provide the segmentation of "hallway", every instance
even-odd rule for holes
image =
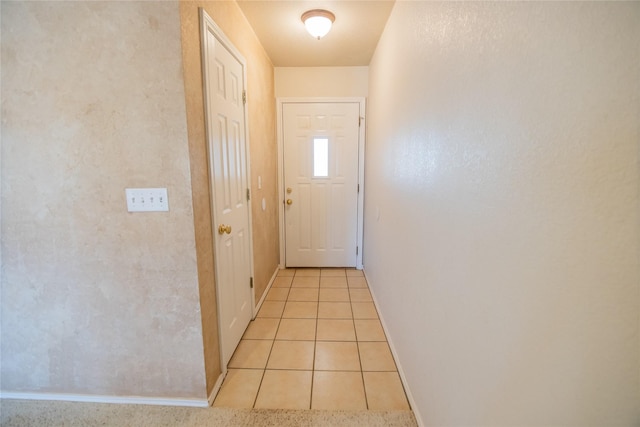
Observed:
[[[251,322],[229,364],[229,370],[213,407],[288,409],[365,410],[389,411],[410,409],[387,341],[362,271],[347,269],[286,269],[279,272],[255,320]]]

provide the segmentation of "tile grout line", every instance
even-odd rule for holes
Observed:
[[[260,392],[266,371],[266,367],[265,365],[265,369],[262,370],[262,374],[260,380],[260,382],[258,386],[252,407],[254,409],[257,402],[258,396]]]
[[[315,318],[314,335],[314,350],[311,371],[311,378],[310,393],[309,400],[308,409],[311,410],[313,395],[314,372],[315,358],[317,338],[318,318],[319,297],[320,277],[321,272],[319,272],[318,279],[318,287],[316,314]],[[298,270],[297,269],[294,275],[294,279],[297,274]],[[291,285],[293,288],[293,279]],[[304,340],[295,340],[298,341],[306,341]],[[303,277],[310,277],[308,276],[300,276]],[[304,302],[303,300],[298,302]],[[314,289],[312,288],[306,288],[309,289]]]
[[[271,346],[263,371],[260,381],[252,407],[253,409],[257,409],[255,407],[263,383],[267,368],[268,363],[272,353],[275,342],[280,326],[283,314],[286,307],[286,302],[280,317],[278,320],[278,325],[272,340]],[[287,292],[287,299],[290,292],[291,286],[291,282]],[[293,277],[290,281],[293,282]],[[295,272],[294,275],[295,277]]]
[[[350,318],[344,317],[326,317],[320,318],[320,295],[322,279],[322,269],[318,276],[298,276],[307,278],[315,277],[317,281],[317,299],[311,302],[316,302],[314,332],[314,340],[287,339],[278,341],[295,342],[313,342],[313,350],[311,372],[310,397],[307,409],[313,409],[313,396],[314,398],[315,372],[330,372],[355,373],[359,370],[339,369],[315,369],[319,331],[319,320],[347,320],[351,319],[354,331],[360,375],[364,393],[366,410],[371,410],[366,385],[360,344],[365,343],[385,343],[387,349],[391,352],[389,341],[383,327],[383,334],[384,340],[360,340],[356,328],[356,320],[364,319],[356,319],[353,308],[355,303],[363,303],[372,301],[353,301],[351,291],[355,289],[365,289],[371,294],[366,278],[364,278],[364,287],[358,286],[351,289],[349,277],[353,277],[359,286],[361,276],[346,276],[346,270],[344,270],[346,283],[347,297],[346,301],[333,300],[323,301],[326,305],[345,303],[349,304]],[[279,317],[271,317],[278,322],[273,336],[270,340],[271,345],[263,368],[232,368],[237,370],[253,371],[262,370],[262,372],[251,408],[257,409],[256,405],[266,376],[266,372],[275,347],[275,342],[283,320],[285,320],[284,314],[288,303],[297,301],[289,301],[293,287],[293,282],[299,270],[295,270],[293,276],[281,276],[291,278],[286,294],[286,299]],[[399,374],[396,360],[392,353],[394,369],[373,370],[368,372],[385,372]],[[288,368],[284,367],[271,369],[275,371],[309,372],[304,368]],[[374,303],[376,319],[367,318],[363,320],[376,320],[381,323],[380,316]],[[308,317],[293,317],[285,319],[298,320],[312,320]],[[321,342],[331,342],[342,343],[350,341],[332,339]],[[247,341],[263,341],[266,339],[256,338],[246,338]],[[406,392],[402,383],[403,392],[406,400]],[[342,289],[337,287],[328,289]],[[339,277],[331,275],[326,277]],[[306,310],[306,315],[311,314]]]
[[[310,411],[311,407],[313,394],[313,364],[315,360],[315,338],[314,340],[314,358],[312,362],[311,373],[311,382],[310,389],[309,402],[307,407]],[[314,330],[314,337],[317,336],[317,307],[316,309],[316,316]],[[293,289],[293,281],[298,272],[296,269],[296,273],[294,274],[294,278],[292,281],[291,286]],[[318,279],[318,289],[319,287],[319,277]],[[303,340],[294,340],[297,341],[305,341]],[[307,276],[299,276],[302,277],[309,277]],[[305,302],[303,301],[297,301],[300,302]],[[300,287],[303,288],[305,287]],[[284,311],[283,314],[284,316]]]
[[[378,343],[385,342],[389,346],[388,340],[385,332],[383,341],[376,340],[372,341],[368,340],[360,341],[356,330],[355,317],[353,306],[356,301],[353,301],[351,291],[354,289],[366,289],[370,294],[370,290],[365,278],[365,287],[358,286],[354,288],[349,287],[349,276],[344,275],[347,285],[347,299],[345,302],[349,304],[350,317],[327,317],[322,319],[333,320],[343,319],[347,320],[351,319],[354,331],[359,367],[365,400],[366,410],[371,410],[364,377],[364,373],[360,349],[360,344],[366,342],[374,342]],[[317,353],[320,313],[320,296],[322,276],[322,270],[319,276],[298,276],[301,277],[316,277],[318,281],[317,286],[310,289],[317,289],[317,299],[308,302],[316,302],[314,333],[314,344],[313,357],[311,371],[311,384],[309,405],[308,408],[312,410],[313,404],[315,372],[358,372],[358,370],[316,370],[315,364]],[[278,324],[276,331],[265,366],[254,404],[254,409],[266,372],[268,363],[273,353],[277,334],[282,324],[281,322],[285,319],[284,315],[285,309],[288,303],[298,301],[289,301],[293,287],[293,282],[297,274],[297,269],[291,280],[286,299],[285,304],[278,320]],[[295,371],[303,372],[308,370],[303,368],[298,369],[286,368],[278,368],[274,370]],[[309,320],[312,318],[306,317],[292,317],[286,319],[299,320]],[[289,339],[281,341],[288,341],[292,342],[305,341],[309,342],[312,340],[305,340]],[[344,301],[323,301],[327,304],[336,304]],[[380,321],[379,314],[374,306],[376,319],[371,319]],[[371,371],[374,372],[397,372],[397,366],[395,370]],[[341,340],[329,340],[326,342],[349,342]],[[359,276],[350,276],[359,280]],[[393,363],[396,364],[394,357]]]
[[[266,359],[264,368],[262,370],[263,372],[260,381],[252,407],[253,408],[255,409],[255,406],[263,383],[267,368],[268,363],[272,353],[275,342],[275,338],[279,329],[281,319],[278,320],[278,325],[276,329],[276,333],[271,341],[271,345],[267,359]]]
[[[311,371],[311,387],[310,394],[309,409],[312,410],[313,400],[314,381],[315,373],[315,362],[317,346],[318,323],[319,311],[320,298],[319,294],[320,290],[320,285],[322,270],[320,270],[318,278],[318,299],[316,308],[315,327],[314,346],[314,350]]]
[[[355,317],[353,313],[353,302],[351,298],[351,289],[349,286],[349,280],[347,275],[347,281],[349,301],[352,314],[352,321],[354,329],[354,334],[356,338],[356,343],[358,355],[358,358],[360,366],[360,373],[363,389],[365,400],[366,409],[370,411],[369,405],[366,386],[364,378],[364,374],[360,352],[360,343],[358,339],[358,336],[355,321]]]

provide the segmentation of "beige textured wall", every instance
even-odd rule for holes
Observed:
[[[365,270],[388,327],[424,425],[632,426],[640,423],[640,262],[640,2],[397,2],[370,66],[365,213]]]
[[[220,372],[219,352],[218,347],[214,273],[211,268],[213,261],[213,248],[207,166],[200,42],[200,30],[198,8],[203,7],[247,61],[247,89],[250,149],[254,262],[254,290],[257,303],[260,299],[278,265],[279,244],[278,237],[277,176],[277,146],[275,132],[275,104],[273,66],[238,6],[234,1],[184,1],[180,3],[182,35],[183,61],[184,70],[194,211],[203,318],[204,339],[208,392],[212,388]],[[262,197],[266,200],[266,211],[261,210]],[[258,176],[262,176],[262,189],[258,189]]]
[[[2,318],[2,390],[9,391],[205,399],[206,394],[191,190],[184,90],[181,59],[179,6],[177,2],[3,2],[1,14],[2,60]],[[168,187],[169,213],[127,213],[125,187]]]
[[[368,74],[369,70],[367,66],[352,66],[348,67],[275,67],[275,89],[277,97],[368,97]]]

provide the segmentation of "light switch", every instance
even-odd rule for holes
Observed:
[[[136,212],[169,211],[167,189],[165,188],[128,188],[125,190],[127,202],[127,208],[129,212]]]

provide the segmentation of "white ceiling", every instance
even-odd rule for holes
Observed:
[[[394,0],[379,0],[375,1],[361,0],[335,0],[331,1],[311,0],[238,0],[238,4],[250,23],[272,61],[275,67],[349,66],[364,66],[368,65],[394,4]],[[335,14],[335,21],[329,34],[320,40],[315,39],[307,33],[301,20],[301,15],[309,9],[326,9]]]

